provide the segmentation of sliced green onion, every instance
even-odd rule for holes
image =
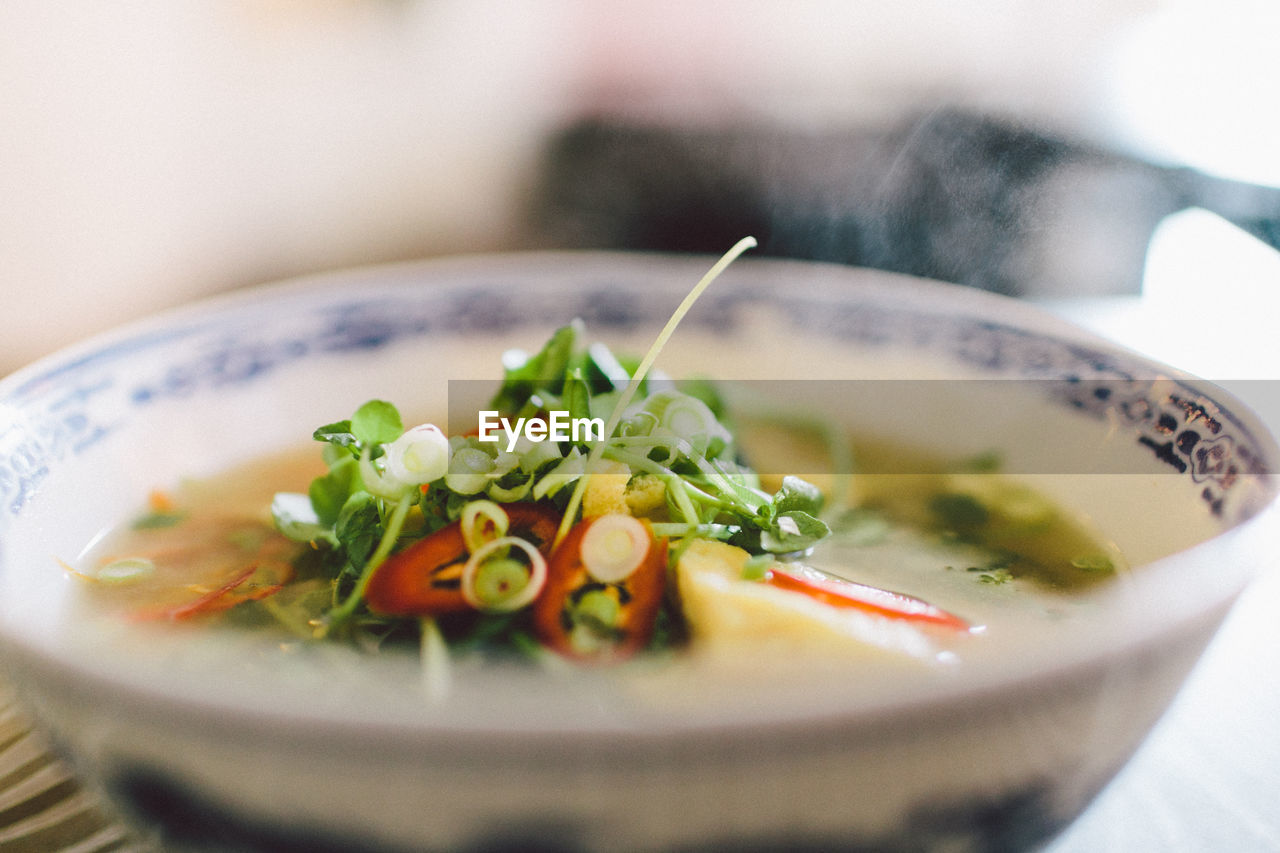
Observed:
[[[494,468],[494,457],[482,450],[469,447],[461,447],[453,452],[448,472],[445,476],[446,487],[452,491],[464,495],[480,494],[491,481],[490,475]]]
[[[619,623],[621,615],[621,605],[615,596],[601,589],[593,589],[583,595],[573,610],[575,621],[606,629],[616,629]]]
[[[425,484],[438,479],[447,472],[450,459],[450,448],[448,440],[440,429],[432,424],[421,424],[410,429],[385,446],[384,473],[397,482],[409,487]]]
[[[122,585],[136,582],[153,574],[155,570],[155,564],[150,559],[138,557],[128,557],[111,561],[105,564],[97,570],[94,576],[100,582],[115,585]]]
[[[566,486],[580,478],[584,472],[586,458],[575,445],[564,459],[539,479],[533,489],[533,496],[536,501],[553,496]]]
[[[601,516],[592,521],[582,539],[580,553],[585,569],[594,579],[603,583],[616,583],[626,579],[644,562],[650,547],[650,534],[641,521],[629,515],[614,514]]]
[[[487,608],[500,604],[509,598],[511,590],[521,590],[527,585],[530,573],[527,567],[518,560],[510,558],[492,558],[478,565],[472,586],[477,600]]]
[[[464,506],[460,519],[461,532],[468,552],[473,553],[488,541],[505,536],[509,527],[509,520],[505,511],[495,502],[484,500],[470,501]]]
[[[369,493],[389,501],[399,500],[407,491],[405,486],[384,473],[372,459],[370,450],[367,446],[362,452],[358,461],[361,480]]]
[[[463,569],[461,577],[461,591],[464,598],[472,607],[484,611],[507,612],[517,610],[531,603],[541,591],[546,582],[547,564],[541,554],[532,544],[521,538],[506,536],[486,543],[472,553]],[[507,556],[510,548],[517,548],[524,552],[528,560],[528,568]],[[512,573],[510,563],[520,567],[519,577]],[[482,571],[487,576],[480,578]]]
[[[495,480],[488,486],[484,493],[494,500],[507,503],[512,503],[523,500],[532,491],[533,479],[531,475],[526,479],[512,487],[503,487]]]

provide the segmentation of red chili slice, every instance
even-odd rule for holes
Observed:
[[[293,565],[287,561],[266,559],[244,569],[217,588],[187,603],[145,610],[134,614],[133,619],[140,621],[165,620],[179,621],[202,615],[224,611],[246,601],[263,599],[279,591],[294,575]]]
[[[955,630],[969,631],[972,626],[966,620],[927,602],[907,595],[849,581],[811,569],[792,571],[772,568],[766,578],[766,582],[783,589],[801,593],[830,606],[856,609],[890,618],[930,624]]]
[[[365,591],[365,599],[371,610],[387,615],[404,616],[424,616],[471,610],[461,591],[461,573],[469,555],[459,522],[455,522],[416,542],[387,558],[372,574]],[[546,556],[549,552],[559,521],[557,513],[552,507],[525,502],[502,505],[509,521],[508,534],[525,539]]]
[[[625,659],[646,645],[653,634],[665,587],[668,556],[667,541],[650,535],[650,546],[642,563],[631,575],[618,582],[602,583],[590,575],[581,557],[581,547],[584,535],[596,519],[585,519],[573,527],[550,557],[546,587],[533,606],[533,624],[535,633],[543,644],[563,655],[585,661],[604,661]],[[607,627],[607,634],[601,634],[582,624],[575,612],[584,595],[597,590],[616,599],[618,606],[616,622]],[[581,631],[593,632],[592,647],[588,648],[575,635]]]

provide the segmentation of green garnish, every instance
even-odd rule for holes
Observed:
[[[186,519],[187,513],[178,511],[153,511],[136,518],[131,525],[132,529],[139,530],[158,529],[172,527]]]
[[[1086,554],[1073,558],[1070,564],[1076,568],[1091,572],[1112,572],[1115,568],[1114,564],[1110,557],[1104,554]]]
[[[986,524],[990,517],[990,512],[983,503],[971,495],[963,493],[940,493],[931,499],[929,507],[940,525],[946,529],[961,532],[971,531]]]
[[[436,680],[449,655],[477,648],[504,648],[518,652],[535,645],[526,606],[546,581],[542,556],[518,538],[499,541],[507,520],[502,507],[520,503],[552,508],[559,520],[556,543],[577,523],[584,500],[599,501],[597,473],[622,471],[627,496],[644,503],[655,536],[673,540],[673,554],[695,538],[717,538],[749,550],[748,572],[763,575],[772,561],[804,554],[831,532],[822,519],[823,497],[816,486],[788,476],[775,494],[764,491],[755,472],[738,458],[733,435],[723,422],[723,404],[713,387],[703,382],[686,387],[654,378],[650,371],[663,346],[696,299],[732,260],[755,243],[748,237],[725,255],[684,299],[640,361],[620,358],[601,343],[585,343],[585,326],[578,319],[556,330],[534,355],[512,350],[503,355],[504,377],[488,406],[498,419],[553,422],[551,412],[603,423],[602,431],[538,441],[527,431],[521,440],[493,441],[484,433],[446,438],[428,424],[406,430],[399,411],[389,402],[371,399],[348,418],[315,429],[328,470],[311,482],[306,495],[277,495],[272,510],[277,528],[291,539],[312,544],[305,557],[333,582],[330,607],[312,620],[316,637],[365,631],[388,635],[404,620],[371,612],[364,600],[372,578],[385,560],[458,520],[467,547],[456,560],[452,582],[475,610],[468,619],[452,619],[447,612],[415,626]],[[576,639],[586,646],[612,641],[628,598],[620,589],[587,591],[563,615]],[[658,637],[678,638],[677,615],[661,611],[656,621],[668,626]]]
[[[155,573],[155,565],[152,560],[145,558],[128,557],[114,560],[102,566],[94,573],[94,577],[100,582],[113,585],[122,585],[137,582]]]

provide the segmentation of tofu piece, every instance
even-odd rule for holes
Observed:
[[[938,649],[926,631],[908,622],[848,608],[830,606],[799,592],[782,589],[764,582],[742,579],[742,571],[749,555],[739,548],[713,540],[698,540],[690,544],[679,559],[676,569],[678,592],[694,650],[714,655],[736,656],[771,655],[812,656],[826,660],[834,656],[872,660],[882,663],[903,662],[913,665],[927,664],[937,659]]]
[[[588,482],[583,494],[582,511],[584,518],[613,514],[631,514],[626,498],[627,484],[631,477],[630,467],[621,462],[601,459],[588,476]]]
[[[639,516],[649,516],[666,507],[666,486],[659,478],[650,474],[642,473],[633,477],[627,485],[625,496],[626,503],[632,515]]]

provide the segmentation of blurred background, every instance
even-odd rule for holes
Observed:
[[[1276,4],[1201,0],[985,0],[960,4],[942,0],[720,0],[681,2],[390,0],[124,0],[112,4],[7,0],[0,12],[0,374],[101,328],[200,296],[318,270],[450,253],[545,247],[612,246],[719,252],[748,231],[761,238],[763,253],[875,265],[1033,297],[1133,294],[1142,290],[1151,240],[1170,216],[1188,208],[1207,210],[1250,246],[1277,242],[1280,110],[1268,84],[1280,78]]]

